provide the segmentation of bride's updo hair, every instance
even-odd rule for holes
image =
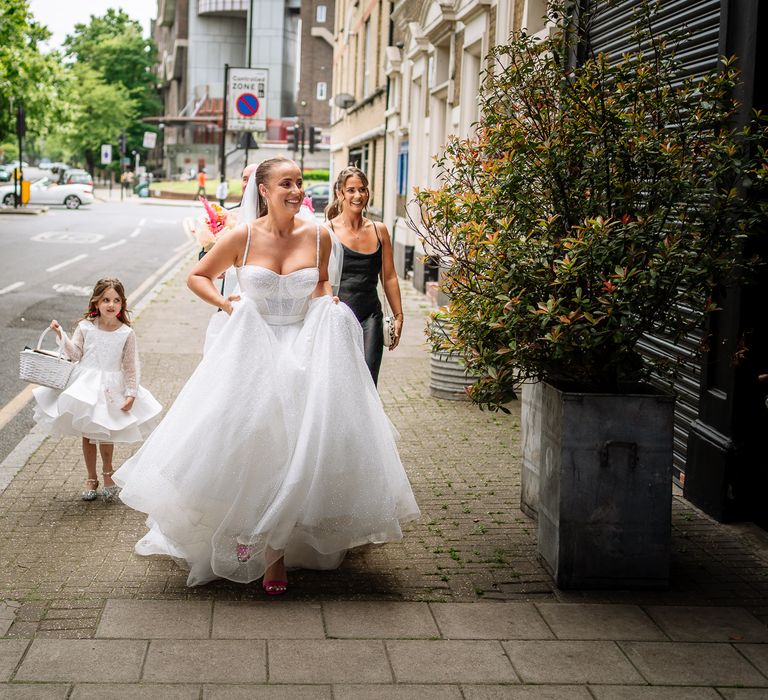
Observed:
[[[258,217],[265,216],[268,212],[268,206],[266,198],[263,197],[259,189],[259,184],[267,184],[273,170],[280,165],[288,163],[296,165],[294,161],[283,156],[270,158],[263,161],[256,167],[255,176],[256,192],[258,208]]]

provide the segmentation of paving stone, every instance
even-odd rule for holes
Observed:
[[[203,700],[332,700],[331,686],[323,685],[299,685],[277,686],[255,685],[206,685],[203,692]]]
[[[32,643],[15,677],[18,681],[59,681],[86,682],[93,679],[95,673],[102,682],[127,682],[138,681],[142,662],[146,649],[147,642],[136,640],[84,640],[62,639],[36,639]]]
[[[220,639],[293,639],[316,638],[321,639],[325,638],[321,607],[317,604],[282,601],[255,603],[218,601],[214,604],[212,637]]]
[[[476,603],[435,603],[430,606],[444,639],[552,639],[553,635],[543,619],[532,603],[478,602]]]
[[[408,685],[398,684],[396,685],[334,685],[333,690],[333,700],[462,700],[462,695],[457,685]]]
[[[606,641],[511,641],[502,643],[515,669],[525,683],[581,684],[586,683],[608,684],[635,683],[643,683],[643,679],[626,659],[615,643]]]
[[[199,700],[200,694],[200,687],[195,685],[150,684],[146,683],[128,684],[117,684],[87,683],[89,684],[76,684],[69,700],[195,700]]]
[[[753,663],[764,675],[768,676],[768,644],[738,644],[734,646]]]
[[[390,641],[386,642],[390,660],[398,683],[517,683],[518,678],[498,642],[488,641],[431,640],[429,641]]]
[[[143,672],[143,680],[148,682],[191,683],[266,683],[266,650],[264,641],[210,640],[152,640],[150,644]]]
[[[498,685],[464,685],[462,688],[465,700],[593,700],[586,687],[569,685],[565,686],[520,686]]]
[[[439,636],[439,632],[431,613],[428,604],[412,602],[364,602],[347,601],[323,603],[323,611],[328,638],[374,638],[378,639],[401,638],[430,638]]]
[[[103,638],[176,639],[207,639],[209,635],[211,612],[211,601],[134,600],[108,600],[97,629],[96,637]]]
[[[645,609],[667,635],[674,641],[721,641],[768,642],[768,627],[744,609],[739,607],[668,606],[649,606]]]
[[[30,643],[26,640],[4,639],[0,641],[0,681],[8,681]]]
[[[269,658],[269,678],[271,683],[346,683],[353,682],[376,683],[390,683],[393,681],[383,642],[368,640],[327,640],[311,641],[307,640],[283,641],[279,640],[268,642]]]
[[[14,683],[10,684],[0,683],[0,700],[65,700],[69,692],[69,684],[28,684]]]
[[[667,640],[666,636],[643,611],[640,607],[632,605],[602,604],[564,604],[538,603],[537,608],[558,639],[583,640]]]
[[[693,687],[680,687],[638,686],[591,686],[590,688],[595,700],[721,700],[715,690],[711,688]]]
[[[719,685],[768,686],[768,681],[730,645],[721,643],[651,642],[619,642],[620,645],[630,660],[650,684],[669,685],[697,685],[712,686]]]
[[[764,688],[717,688],[718,691],[724,700],[765,700],[767,695]]]

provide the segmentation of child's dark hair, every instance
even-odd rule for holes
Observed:
[[[98,303],[101,298],[109,288],[113,288],[120,298],[121,302],[121,309],[117,316],[118,320],[127,326],[131,326],[130,313],[127,307],[127,299],[122,282],[116,278],[104,278],[97,281],[92,292],[87,310],[84,314],[83,318],[87,320],[93,320],[99,316]]]

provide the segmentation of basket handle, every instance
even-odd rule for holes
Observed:
[[[39,337],[36,348],[35,347],[36,351],[40,351],[44,339],[47,334],[51,329],[48,325]],[[63,343],[58,343],[58,358],[60,359],[62,356],[64,345]]]

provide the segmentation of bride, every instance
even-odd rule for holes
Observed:
[[[297,217],[303,198],[301,171],[291,159],[273,158],[262,162],[249,180],[243,200],[252,215],[240,221],[249,221],[222,238],[190,272],[188,283],[192,291],[230,316],[163,420],[139,451],[114,474],[114,481],[122,487],[121,498],[129,507],[147,513],[149,531],[136,545],[137,554],[168,554],[189,569],[188,585],[199,585],[220,577],[246,583],[262,577],[264,590],[273,596],[287,589],[286,568],[336,568],[350,547],[402,539],[401,523],[419,517],[419,511],[395,445],[394,431],[385,414],[364,359],[361,327],[351,310],[332,296],[327,272],[331,243],[328,232],[317,224]],[[242,296],[222,297],[213,281],[229,266],[235,265]]]

